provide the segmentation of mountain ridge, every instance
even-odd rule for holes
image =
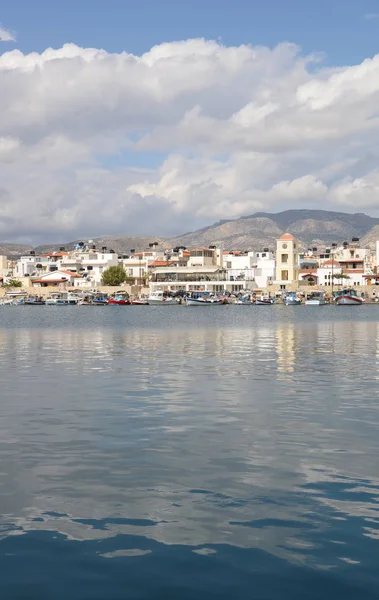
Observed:
[[[195,231],[168,238],[152,236],[136,236],[123,234],[93,237],[93,242],[99,248],[105,246],[119,254],[130,254],[131,249],[138,251],[149,249],[149,244],[157,241],[159,249],[167,249],[180,245],[191,247],[219,244],[228,250],[259,250],[265,247],[275,249],[277,239],[286,232],[292,233],[299,241],[302,247],[324,247],[334,242],[339,243],[351,240],[353,236],[361,238],[361,244],[374,250],[376,240],[379,239],[379,218],[369,216],[364,213],[348,213],[311,209],[291,209],[275,213],[259,212],[234,219],[223,219]],[[0,253],[7,254],[11,259],[34,250],[37,254],[56,251],[63,246],[68,250],[73,249],[79,240],[52,244],[42,244],[34,247],[26,244],[16,244],[0,243]]]

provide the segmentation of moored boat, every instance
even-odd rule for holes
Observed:
[[[55,293],[48,297],[45,302],[46,306],[77,306],[80,300],[80,295],[73,293],[61,292],[59,293]]]
[[[326,295],[324,291],[320,290],[321,291],[315,291],[311,293],[310,297],[305,300],[305,305],[310,306],[316,306],[325,305],[326,303],[325,297]]]
[[[39,306],[44,305],[46,304],[46,300],[41,296],[29,296],[24,300],[23,304],[29,306]]]
[[[229,303],[227,297],[218,297],[210,294],[210,292],[194,292],[189,296],[187,296],[186,301],[187,306],[201,306],[208,305],[212,306],[221,305],[225,305]]]
[[[256,297],[255,302],[256,305],[272,305],[275,303],[276,299],[271,297],[269,294],[263,294],[259,297]]]
[[[302,302],[301,298],[297,296],[296,292],[287,292],[284,299],[284,304],[287,306],[296,306],[301,304]]]
[[[352,289],[344,289],[337,292],[334,298],[334,303],[337,305],[361,305],[364,299],[358,296],[356,290]]]
[[[170,296],[165,292],[159,290],[157,291],[151,292],[151,293],[148,298],[148,303],[152,305],[177,305],[178,303],[174,297]]]
[[[108,305],[116,305],[121,306],[130,305],[131,303],[128,292],[120,291],[109,297],[107,301]]]

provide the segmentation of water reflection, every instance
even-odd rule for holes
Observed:
[[[37,530],[58,532],[71,540],[106,540],[122,534],[166,544],[187,545],[205,557],[217,553],[217,547],[227,544],[236,548],[256,548],[291,562],[329,569],[343,563],[351,565],[365,562],[370,539],[378,539],[379,476],[377,467],[379,412],[377,381],[379,322],[336,322],[300,323],[292,322],[240,327],[97,329],[32,329],[0,330],[2,400],[0,501],[2,538]],[[103,556],[143,556],[155,549],[150,545],[130,548],[107,548]]]

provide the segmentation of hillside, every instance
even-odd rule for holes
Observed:
[[[149,244],[153,242],[158,242],[157,248],[161,248],[165,249],[171,247],[167,241],[156,237],[138,237],[126,235],[116,235],[114,236],[104,236],[96,238],[93,238],[93,242],[100,251],[102,247],[107,247],[108,250],[113,249],[118,254],[128,254],[132,248],[139,252],[140,251],[149,249]],[[52,245],[41,245],[34,248],[37,254],[58,251],[62,246],[67,250],[73,250],[79,240],[68,242],[64,242]]]
[[[334,242],[338,243],[351,240],[352,237],[360,237],[372,248],[379,232],[379,220],[361,213],[353,214],[316,210],[289,210],[277,214],[259,213],[234,220],[220,222],[196,232],[189,233],[170,239],[171,244],[181,243],[190,246],[206,246],[210,244],[223,243],[224,247],[230,249],[259,249],[265,247],[275,248],[276,239],[286,232],[290,232],[299,239],[303,247],[322,247]]]
[[[350,241],[354,237],[360,237],[362,247],[375,248],[375,243],[379,236],[379,219],[361,213],[353,214],[320,210],[299,209],[301,210],[289,210],[274,214],[262,212],[232,220],[223,220],[205,228],[166,239],[154,237],[138,237],[130,235],[111,235],[94,238],[93,243],[100,249],[105,246],[119,254],[128,254],[132,248],[138,251],[147,250],[152,242],[158,242],[157,249],[166,249],[181,245],[188,247],[201,247],[221,243],[225,249],[260,249],[267,247],[274,249],[278,238],[285,232],[289,232],[298,238],[303,248],[314,247],[322,248],[334,242]],[[10,258],[29,253],[32,247],[28,245],[0,243],[0,254],[7,254]],[[69,250],[74,248],[77,241],[37,246],[34,250],[38,253],[45,253],[59,250],[60,246]]]

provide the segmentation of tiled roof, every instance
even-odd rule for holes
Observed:
[[[81,275],[77,273],[74,273],[69,271],[63,270],[58,271],[66,274],[72,277],[80,277]]]

